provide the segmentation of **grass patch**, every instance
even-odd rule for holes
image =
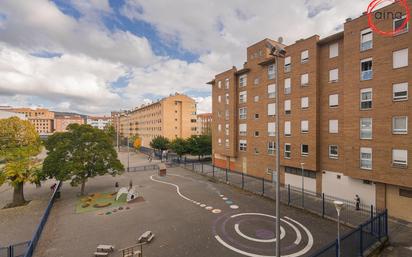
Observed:
[[[116,201],[116,192],[111,192],[109,193],[95,193],[79,198],[76,205],[76,213],[82,213],[95,211],[104,209],[105,208],[109,208],[121,206],[125,204],[126,204],[126,194],[124,194],[120,197],[118,201]]]

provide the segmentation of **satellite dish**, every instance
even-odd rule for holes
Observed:
[[[283,44],[283,37],[278,37],[278,43]]]

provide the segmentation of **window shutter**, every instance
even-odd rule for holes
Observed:
[[[270,103],[272,104],[268,104],[268,115],[275,115],[276,113],[276,108],[275,103]]]
[[[334,44],[329,45],[329,58],[337,57],[338,55],[338,43],[334,43]]]
[[[404,67],[408,66],[408,48],[393,52],[393,68],[397,68]]]
[[[339,95],[337,94],[332,94],[334,95],[329,95],[329,106],[338,106],[339,104]]]
[[[329,120],[329,132],[332,133],[338,133],[338,120]]]
[[[291,133],[291,122],[289,121],[285,121],[284,126],[285,135],[290,135]]]
[[[339,75],[338,69],[332,69],[334,70],[330,70],[329,73],[329,81],[338,81]]]
[[[309,98],[307,97],[302,97],[301,100],[301,108],[308,108],[309,106]]]
[[[284,62],[285,66],[291,64],[291,57],[289,56],[285,58],[285,64]]]
[[[272,84],[268,85],[268,93],[270,94],[271,93],[275,93],[276,91],[276,84]]]
[[[396,161],[401,162],[405,162],[406,164],[407,160],[407,150],[395,149],[392,150],[393,156],[393,160]]]
[[[305,85],[308,84],[309,80],[308,74],[302,74],[301,77],[301,85]]]
[[[268,134],[271,135],[275,135],[276,129],[275,123],[273,121],[272,123],[268,123]]]
[[[309,54],[308,50],[304,50],[306,51],[302,51],[301,54],[301,60],[304,60],[309,58]]]
[[[308,120],[302,120],[301,123],[301,131],[304,132],[308,131]]]
[[[285,100],[284,103],[284,107],[285,111],[287,111],[291,110],[291,100]]]
[[[239,131],[242,132],[246,132],[247,130],[247,124],[239,124]]]

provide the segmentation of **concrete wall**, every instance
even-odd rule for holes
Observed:
[[[290,184],[290,186],[296,187],[301,189],[302,187],[302,177],[297,175],[286,173],[285,174],[285,183],[286,185]],[[316,179],[312,178],[304,177],[304,189],[307,190],[314,192],[316,192]]]

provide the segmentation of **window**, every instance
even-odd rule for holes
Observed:
[[[329,120],[329,133],[338,133],[338,120]]]
[[[332,94],[334,95],[329,95],[329,107],[337,107],[339,104],[339,95],[337,94]]]
[[[290,72],[291,70],[291,57],[289,56],[287,57],[285,57],[284,68],[284,72]]]
[[[408,65],[408,48],[404,49],[396,51],[393,52],[393,67],[394,69],[398,68],[407,67]]]
[[[228,77],[227,79],[226,77],[225,82],[225,89],[229,89],[229,87],[230,83],[228,82],[230,82]]]
[[[239,103],[246,103],[247,101],[247,91],[243,91],[239,92]]]
[[[393,84],[393,100],[396,101],[403,101],[408,99],[408,82],[404,83]]]
[[[260,152],[258,148],[254,148],[254,152],[255,154],[259,154]]]
[[[276,96],[276,84],[272,84],[268,85],[268,98],[275,98]]]
[[[287,143],[285,143],[284,148],[284,158],[290,159],[291,157],[291,144]]]
[[[329,47],[329,58],[333,58],[338,56],[339,52],[338,47],[339,46],[338,43],[333,43],[335,44],[330,44]]]
[[[308,62],[309,56],[309,51],[307,50],[303,51],[301,53],[301,62],[302,64]]]
[[[408,117],[406,116],[396,116],[394,117],[393,118],[393,122],[392,120],[393,126],[393,133],[396,134],[407,134],[408,132]]]
[[[221,96],[219,94],[218,99],[218,103],[221,103]]]
[[[241,108],[239,108],[239,118],[242,119],[246,119],[247,117],[247,108],[245,107]]]
[[[360,109],[363,110],[371,109],[372,107],[372,88],[368,88],[364,89],[361,89],[360,94],[361,92],[360,101]]]
[[[362,30],[361,33],[361,47],[360,45],[361,51],[364,51],[372,48],[373,46],[373,34],[371,29],[369,27],[368,29]]]
[[[247,141],[245,140],[239,140],[239,150],[242,151],[246,151],[247,149]]]
[[[336,145],[329,145],[329,158],[333,159],[337,159],[338,157],[338,146]]]
[[[239,77],[239,87],[243,87],[247,85],[247,75],[245,74],[240,76]]]
[[[301,100],[301,108],[303,109],[307,109],[309,106],[309,98],[307,97],[302,97]]]
[[[309,81],[309,77],[307,73],[306,74],[302,74],[301,77],[301,86],[305,86],[308,85]]]
[[[284,80],[284,94],[290,94],[291,92],[291,80],[292,79],[288,78]]]
[[[339,74],[338,69],[332,69],[334,70],[330,70],[329,73],[329,83],[335,83],[337,82],[339,78]]]
[[[393,24],[393,31],[400,30],[396,32],[396,36],[397,35],[407,32],[409,27],[409,21],[403,29],[400,29],[403,25],[406,20],[406,15],[405,15],[399,19],[394,19]]]
[[[259,119],[259,113],[255,113],[254,116],[255,119]]]
[[[400,167],[407,167],[408,156],[408,152],[407,150],[399,149],[393,149],[392,152],[392,162],[393,166]]]
[[[275,64],[272,64],[268,66],[268,79],[274,79],[276,75],[276,68]]]
[[[372,58],[368,58],[361,61],[361,81],[368,80],[372,79],[373,75],[372,64]]]
[[[229,94],[227,94],[225,95],[226,103],[227,104],[229,104]]]
[[[221,124],[218,124],[218,132],[221,132],[222,127]]]
[[[258,85],[260,82],[260,78],[258,77],[257,76],[254,80],[254,85]]]
[[[221,89],[222,85],[221,81],[219,79],[218,84],[218,88]]]
[[[255,131],[254,134],[255,137],[259,137],[259,131]]]
[[[225,147],[228,148],[230,147],[229,139],[226,139],[225,142]]]
[[[366,118],[360,118],[360,139],[372,139],[372,118],[368,118],[370,117]]]
[[[268,149],[267,153],[270,155],[273,155],[275,151],[275,142],[273,141],[269,141],[268,144]]]
[[[225,110],[225,119],[228,120],[229,120],[229,110]]]
[[[309,146],[306,144],[301,144],[301,155],[304,156],[308,156],[309,152]]]
[[[291,167],[285,166],[285,173],[293,174],[295,175],[302,176],[302,169],[300,168]],[[316,172],[304,169],[303,174],[304,177],[313,178],[315,179],[316,177]]]
[[[284,126],[284,135],[287,136],[291,136],[291,122],[289,121],[285,121]]]
[[[308,133],[309,127],[309,125],[308,120],[301,120],[301,133]]]
[[[239,135],[242,136],[246,136],[247,132],[247,124],[239,124]]]
[[[363,169],[367,169],[371,170],[372,168],[372,148],[362,147],[360,149],[360,168]]]
[[[268,105],[268,116],[272,116],[276,115],[276,107],[275,103],[271,103],[269,104]]]
[[[259,96],[257,95],[258,96],[254,96],[254,102],[259,102]]]
[[[276,127],[274,122],[270,122],[269,124],[268,122],[268,136],[275,136]]]
[[[218,143],[220,146],[222,142],[221,138],[218,138]]]
[[[399,196],[410,198],[412,198],[412,190],[404,188],[399,188]]]
[[[291,100],[285,100],[284,103],[285,114],[291,114]]]
[[[229,124],[225,124],[225,132],[226,136],[229,136]]]

